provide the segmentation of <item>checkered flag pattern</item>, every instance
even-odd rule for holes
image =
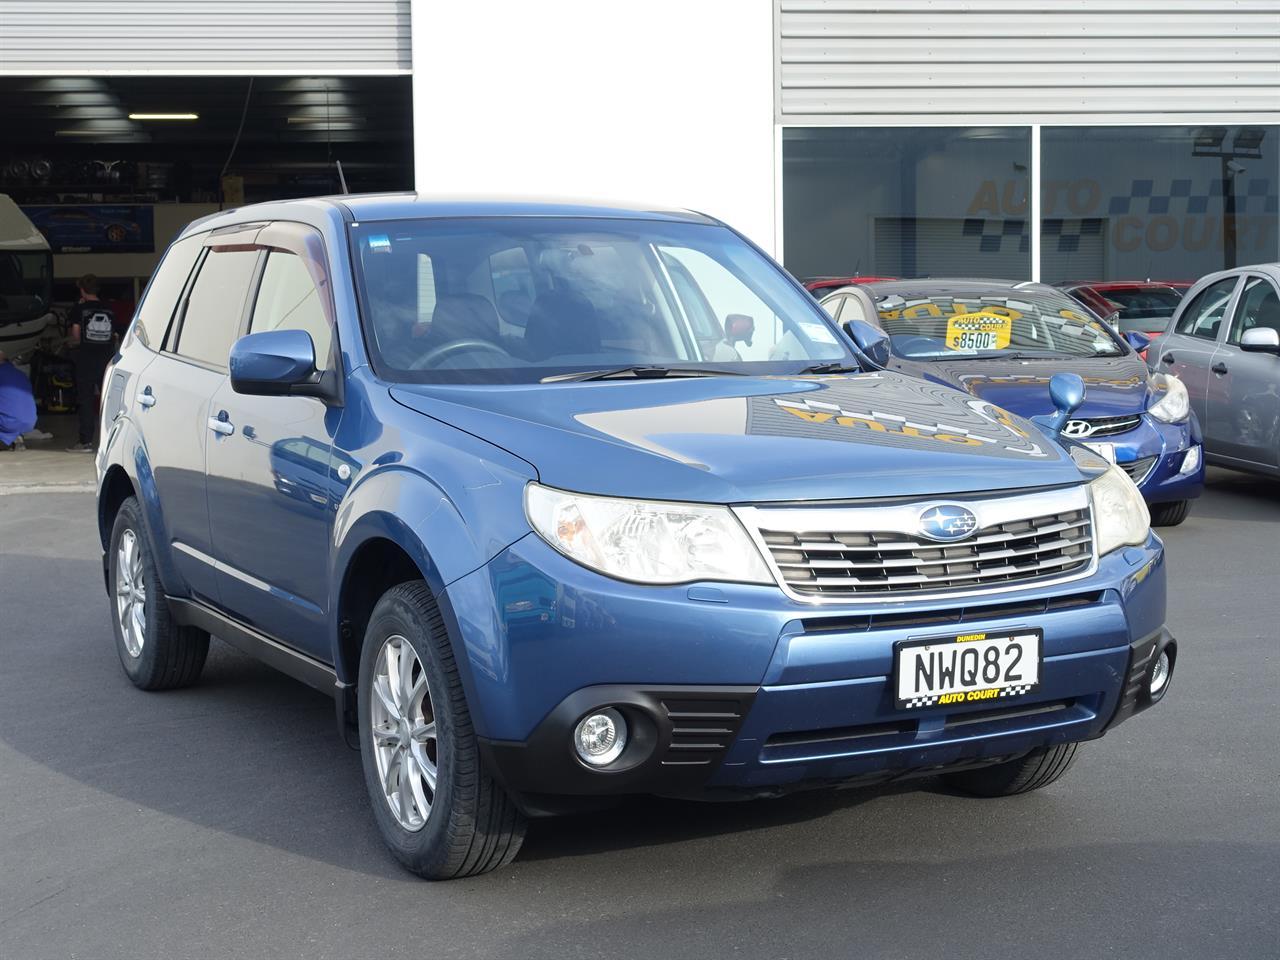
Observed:
[[[998,253],[1005,249],[1004,244],[1009,243],[1008,251],[1016,243],[1018,253],[1025,253],[1029,251],[1030,238],[1027,220],[1016,219],[1000,219],[966,218],[962,226],[962,236],[977,239],[979,250],[984,253]]]
[[[914,698],[906,702],[905,707],[907,709],[929,706],[936,704],[938,700],[938,696],[927,696]]]
[[[1024,694],[1032,690],[1034,685],[1030,684],[1018,685],[1000,689],[999,697],[1010,697]]]
[[[1226,180],[1214,178],[1196,185],[1191,179],[1172,179],[1158,191],[1156,181],[1150,179],[1132,180],[1128,195],[1115,195],[1110,198],[1108,211],[1111,215],[1134,214],[1168,215],[1222,213],[1222,199],[1226,192]],[[1255,177],[1243,182],[1237,180],[1235,192],[1236,215],[1253,214],[1276,214],[1280,209],[1280,198],[1269,179]]]
[[[1107,215],[1195,215],[1218,214],[1222,212],[1226,181],[1216,178],[1197,184],[1190,179],[1173,179],[1162,182],[1158,191],[1157,182],[1151,179],[1133,180],[1127,193],[1110,196],[1107,205]],[[962,236],[977,239],[979,251],[986,253],[1010,252],[1015,241],[1019,253],[1028,253],[1030,240],[1027,220],[967,218],[963,221]],[[1077,253],[1084,239],[1099,236],[1105,231],[1106,217],[1046,217],[1042,223],[1042,243],[1047,252],[1052,246],[1059,253]],[[1275,215],[1280,212],[1280,193],[1271,179],[1255,177],[1237,185],[1235,193],[1236,216],[1255,214]]]
[[[1075,253],[1079,251],[1082,238],[1100,236],[1103,232],[1105,221],[1101,218],[1079,218],[1075,219],[1047,218],[1042,221],[1042,246],[1047,250],[1050,244],[1056,244],[1057,253]]]

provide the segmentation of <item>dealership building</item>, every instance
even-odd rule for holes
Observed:
[[[727,220],[779,258],[795,275],[964,275],[1037,280],[1190,279],[1226,266],[1280,259],[1280,2],[1262,0],[650,0],[646,2],[441,0],[7,0],[0,9],[0,188],[26,209],[54,246],[59,278],[90,271],[139,287],[180,224],[220,206],[340,190],[338,163],[349,189],[620,198],[691,207]]]

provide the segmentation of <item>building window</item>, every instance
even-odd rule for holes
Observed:
[[[1277,232],[1277,182],[1280,177],[1280,126],[1047,127],[1041,130],[1041,280],[1051,283],[1072,280],[1193,280],[1210,272],[1239,265],[1280,260]]]
[[[1022,280],[1031,277],[1029,209],[1030,128],[822,128],[783,129],[783,176],[784,258],[787,268],[798,277],[871,275],[895,277],[930,276],[976,276]]]

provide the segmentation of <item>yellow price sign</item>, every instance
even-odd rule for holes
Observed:
[[[945,337],[946,346],[952,350],[969,351],[999,350],[1010,346],[1013,317],[985,312],[955,315],[948,319]]]

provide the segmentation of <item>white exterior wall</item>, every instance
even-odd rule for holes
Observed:
[[[414,0],[412,12],[416,189],[424,193],[523,194],[629,200],[694,208],[731,223],[767,250],[775,252],[775,133],[773,119],[773,8],[771,0],[646,0],[641,4],[591,0],[470,0],[464,4]]]

